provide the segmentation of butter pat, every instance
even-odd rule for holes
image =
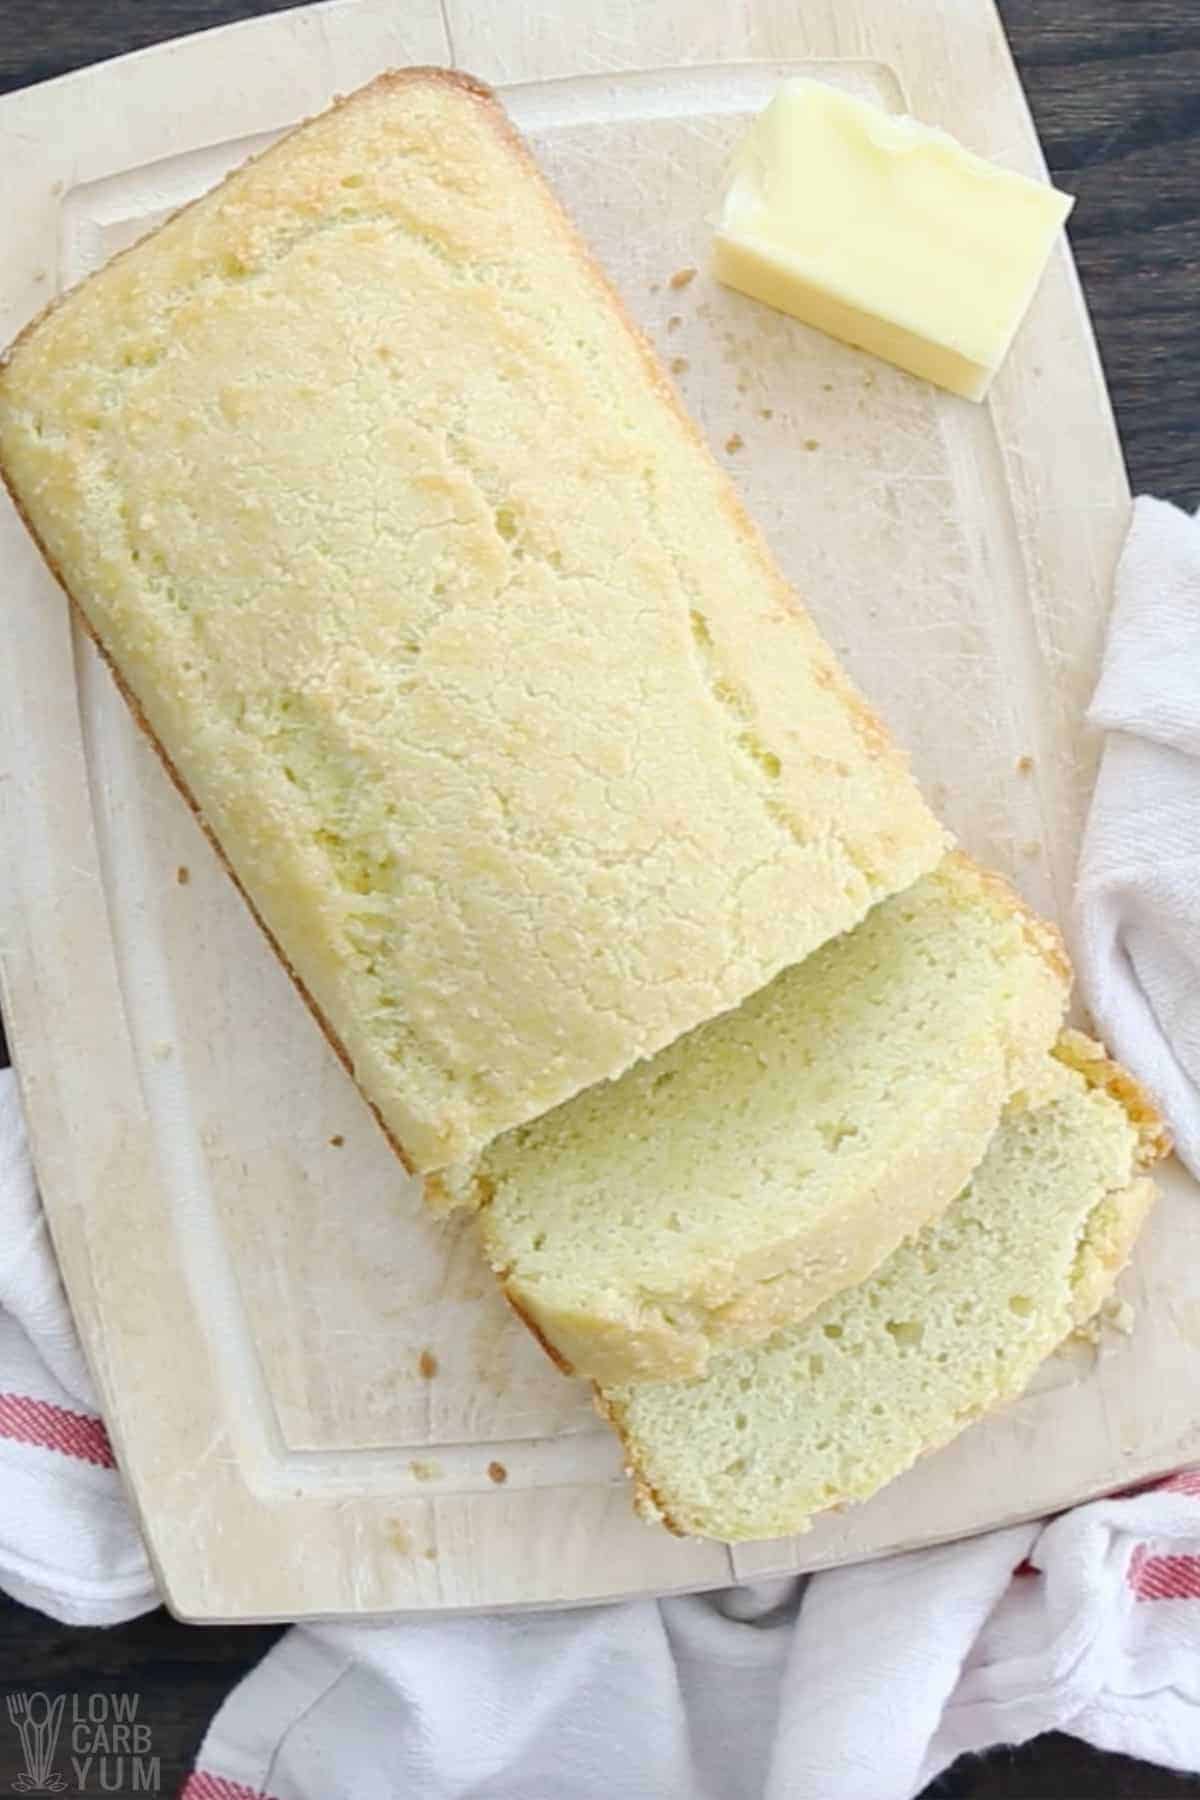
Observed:
[[[1003,169],[973,154],[944,132],[874,106],[816,81],[797,79],[785,83],[747,133],[735,156],[714,246],[714,273],[724,283],[969,399],[982,400],[1016,333],[1073,201],[1052,187]]]

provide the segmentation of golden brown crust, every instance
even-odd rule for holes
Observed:
[[[996,871],[981,867],[965,851],[954,851],[949,854],[958,863],[973,870],[982,888],[1000,901],[1006,910],[1016,913],[1028,942],[1042,957],[1054,973],[1069,987],[1074,973],[1062,935],[1056,926],[1033,911],[1010,881]]]
[[[1122,1107],[1138,1135],[1137,1168],[1144,1170],[1172,1153],[1173,1143],[1171,1132],[1148,1091],[1130,1072],[1110,1057],[1102,1045],[1078,1030],[1068,1029],[1063,1032],[1053,1052],[1058,1060],[1082,1075],[1089,1087],[1102,1090]]]
[[[1093,1320],[1112,1293],[1118,1278],[1128,1262],[1141,1229],[1157,1197],[1156,1185],[1148,1178],[1142,1177],[1108,1196],[1106,1202],[1093,1213],[1077,1265],[1073,1309],[1076,1330]]]
[[[527,1312],[503,1275],[498,1273],[498,1279],[502,1294],[511,1308],[535,1339],[554,1365],[565,1375],[574,1377],[575,1369],[560,1353],[545,1335],[533,1317]]]
[[[455,1198],[451,1193],[446,1183],[437,1172],[423,1176],[423,1197],[426,1205],[434,1212],[440,1214],[453,1210],[456,1204]]]
[[[348,96],[336,96],[330,108],[344,105],[378,88],[396,88],[420,82],[449,87],[464,92],[502,111],[501,107],[493,86],[467,72],[439,65],[408,65],[385,70]]]
[[[685,1538],[691,1534],[672,1517],[665,1503],[638,1465],[632,1444],[625,1431],[623,1413],[613,1405],[600,1387],[593,1383],[592,1398],[596,1410],[617,1436],[625,1456],[625,1472],[633,1484],[635,1509],[647,1522],[660,1524],[675,1537]]]

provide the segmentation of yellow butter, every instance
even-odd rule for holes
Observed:
[[[970,152],[946,133],[811,80],[797,79],[784,83],[738,147],[722,206],[714,248],[714,273],[722,282],[958,394],[980,401],[1009,349],[1073,200],[1052,187],[998,167]]]

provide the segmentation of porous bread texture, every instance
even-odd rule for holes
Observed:
[[[418,1170],[469,1160],[494,1135],[623,1070],[749,994],[935,864],[946,843],[893,744],[845,678],[511,127],[486,89],[442,70],[409,70],[381,79],[286,138],[70,294],[23,334],[0,370],[0,465],[20,509],[161,753],[395,1144]]]
[[[1008,1099],[1040,1071],[1062,1023],[1070,973],[1056,932],[1027,913],[1006,885],[954,852],[931,874],[728,1014],[704,1024],[651,1060],[496,1141],[454,1196],[478,1202],[483,1248],[513,1304],[563,1367],[602,1381],[677,1379],[700,1374],[720,1347],[757,1341],[870,1274],[902,1240],[951,1202],[982,1156]]]
[[[832,1506],[867,1498],[929,1450],[945,1443],[981,1414],[1021,1392],[1043,1360],[1102,1306],[1126,1260],[1155,1190],[1141,1172],[1170,1147],[1161,1121],[1137,1084],[1080,1034],[1066,1033],[1049,1062],[1036,1104],[1013,1103],[972,1180],[945,1214],[897,1251],[870,1280],[840,1295],[806,1321],[758,1347],[715,1358],[704,1381],[609,1388],[597,1398],[624,1441],[640,1512],[677,1532],[733,1541],[774,1537],[806,1530],[814,1516]]]

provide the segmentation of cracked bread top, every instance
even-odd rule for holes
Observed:
[[[0,373],[0,462],[17,503],[186,794],[406,1160],[424,1170],[470,1159],[490,1138],[629,1066],[751,993],[936,863],[945,843],[894,746],[842,674],[495,101],[469,79],[419,69],[386,76],[284,139],[62,300],[19,338]]]

